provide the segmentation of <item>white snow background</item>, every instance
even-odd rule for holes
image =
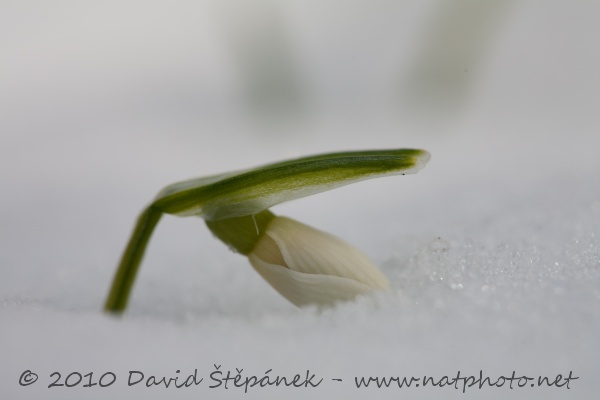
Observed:
[[[454,1],[463,22],[436,16],[444,1],[260,1],[249,2],[61,1],[0,1],[0,391],[3,399],[196,399],[200,398],[379,399],[596,399],[600,390],[600,128],[600,2],[535,1],[487,2],[491,15],[471,0]],[[277,206],[272,210],[337,235],[363,250],[389,277],[393,289],[325,310],[295,308],[262,281],[246,260],[215,240],[199,218],[164,217],[155,233],[138,276],[127,313],[117,319],[100,311],[116,266],[138,213],[162,187],[176,181],[332,150],[420,147],[433,154],[430,163],[419,174],[369,181]],[[423,386],[356,389],[353,378],[364,376],[404,377],[478,375],[480,370],[494,382],[499,376],[567,376],[571,370],[578,379],[563,387],[466,388]],[[316,388],[258,387],[209,389],[214,365],[248,376],[313,374],[325,380]],[[48,388],[53,373],[92,372],[95,382],[106,371],[114,372],[118,380],[108,388]],[[191,388],[127,386],[128,370],[138,370],[149,376],[186,377],[196,369],[204,382]],[[19,376],[28,369],[39,375],[37,383],[20,387]],[[443,28],[448,19],[461,31]],[[264,87],[275,81],[273,93]]]

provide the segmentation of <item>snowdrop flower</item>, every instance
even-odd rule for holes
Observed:
[[[386,290],[389,286],[387,279],[371,262],[368,258],[355,248],[332,235],[286,217],[276,216],[267,209],[256,215],[215,221],[206,221],[208,228],[234,251],[247,256],[254,269],[277,291],[296,306],[313,305],[329,305],[339,301],[351,300],[358,295],[374,290]]]
[[[269,224],[266,231],[248,257],[255,270],[277,291],[295,305],[300,306],[313,304],[328,305],[338,301],[350,300],[359,295],[374,290],[385,290],[390,286],[387,278],[360,251],[334,236],[288,218],[276,216]]]
[[[116,272],[105,305],[105,311],[118,313],[125,309],[142,258],[153,231],[163,214],[202,217],[213,234],[235,251],[248,256],[250,263],[277,291],[296,305],[317,304],[324,305],[353,298],[357,295],[372,290],[386,289],[389,285],[384,275],[359,251],[333,236],[287,218],[276,216],[267,209],[282,202],[307,196],[363,180],[392,175],[403,175],[418,172],[429,161],[429,154],[423,150],[399,149],[395,150],[361,151],[325,154],[286,161],[248,170],[223,174],[176,183],[165,188],[140,215]]]

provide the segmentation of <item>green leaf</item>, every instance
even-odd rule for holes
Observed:
[[[215,220],[256,214],[279,203],[311,195],[360,181],[384,176],[415,173],[425,166],[430,157],[426,151],[411,149],[364,151],[333,153],[301,158],[272,164],[248,170],[189,180],[171,185],[161,191],[152,205],[161,212],[183,216],[197,215],[209,220]]]

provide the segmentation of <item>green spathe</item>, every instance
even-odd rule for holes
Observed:
[[[301,158],[272,164],[248,170],[195,179],[171,185],[161,191],[157,197],[140,215],[116,272],[105,306],[106,311],[118,313],[124,311],[142,258],[153,231],[163,213],[185,216],[195,215],[203,217],[216,235],[243,253],[248,252],[253,244],[236,239],[236,218],[244,222],[244,230],[251,229],[248,218],[239,218],[251,216],[257,230],[272,217],[266,210],[279,203],[307,196],[364,180],[385,176],[415,173],[425,166],[430,157],[426,151],[413,149],[398,149],[333,153]],[[219,220],[218,228],[209,223]]]
[[[311,195],[367,179],[391,175],[415,173],[422,168],[429,159],[429,154],[423,150],[402,149],[396,150],[367,151],[335,153],[302,158],[268,165],[250,170],[191,180],[170,185],[161,192],[154,201],[154,206],[165,213],[181,215],[199,215],[208,220],[230,218],[256,214],[279,203]]]

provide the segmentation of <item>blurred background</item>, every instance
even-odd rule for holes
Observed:
[[[108,1],[95,3],[72,1],[0,1],[0,182],[3,189],[0,233],[2,266],[26,274],[29,269],[14,266],[36,264],[39,253],[56,254],[56,265],[43,271],[50,276],[76,258],[68,249],[75,240],[86,252],[104,257],[107,248],[120,247],[137,212],[163,187],[172,182],[319,152],[373,148],[423,147],[433,155],[429,167],[417,177],[374,181],[285,205],[281,208],[329,229],[340,226],[342,232],[376,218],[359,210],[399,210],[421,204],[424,212],[405,231],[440,229],[439,219],[454,216],[463,223],[473,209],[491,209],[503,192],[534,196],[541,179],[551,188],[559,175],[583,188],[600,169],[598,160],[600,85],[600,29],[595,22],[600,6],[590,2],[514,0],[341,1],[205,0],[201,1]],[[382,238],[370,235],[372,246],[382,243]],[[433,210],[458,206],[440,215]],[[445,205],[438,202],[439,193],[444,193]],[[457,195],[472,190],[467,200]],[[116,241],[99,245],[97,239]],[[30,252],[32,242],[41,251]],[[492,181],[493,191],[484,189]]]
[[[464,338],[464,348],[475,342],[485,349],[489,343],[468,334],[484,327],[500,346],[492,356],[527,360],[518,365],[577,365],[589,375],[600,370],[597,361],[581,358],[599,345],[591,339],[599,332],[600,204],[600,43],[600,2],[544,0],[340,0],[54,1],[0,1],[0,320],[11,328],[0,335],[21,349],[45,330],[56,347],[89,348],[79,338],[90,335],[98,345],[104,341],[93,332],[141,336],[153,346],[165,337],[188,345],[196,339],[179,329],[199,329],[216,339],[216,358],[228,353],[218,340],[231,324],[256,331],[258,342],[266,330],[301,328],[307,320],[329,334],[355,319],[346,307],[332,326],[313,314],[299,314],[264,287],[243,258],[228,253],[196,219],[165,218],[159,226],[140,275],[131,306],[134,323],[124,330],[104,320],[98,311],[137,213],[161,188],[173,182],[328,151],[408,147],[428,149],[433,159],[418,175],[370,181],[282,205],[273,210],[342,236],[359,247],[384,268],[398,288],[439,286],[439,273],[455,268],[449,292],[416,292],[425,308],[392,297],[387,308],[403,311],[387,331],[437,343],[435,334],[447,326],[431,313],[442,304],[478,309],[469,315],[443,309],[462,323],[447,331]],[[130,353],[115,339],[103,362],[130,356],[152,365],[140,348]],[[518,343],[531,343],[542,333],[549,335],[536,350],[570,344],[565,352],[524,354]],[[56,369],[56,355],[36,346],[24,359]],[[450,289],[467,287],[464,279],[474,279],[476,290],[465,298]],[[383,356],[396,339],[385,336],[373,354]],[[422,357],[425,368],[438,362],[433,352]],[[321,359],[315,365],[325,364],[337,371],[349,368]],[[453,263],[437,256],[447,251],[457,251]],[[144,329],[147,323],[159,326],[160,337]],[[478,355],[465,350],[463,357],[477,365]],[[77,331],[54,326],[57,318]],[[360,337],[358,333],[343,343],[351,347]],[[557,391],[544,393],[545,398],[562,398]],[[557,300],[555,289],[573,296]],[[465,266],[480,272],[465,278]],[[7,365],[1,368],[11,376],[18,372]],[[82,361],[68,350],[66,360]],[[291,351],[284,343],[281,354]]]

